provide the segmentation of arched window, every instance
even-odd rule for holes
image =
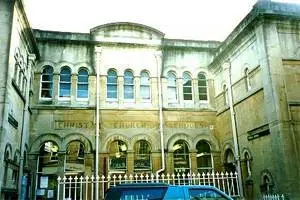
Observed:
[[[10,159],[10,155],[9,150],[5,150],[4,161],[5,161],[4,164],[4,169],[3,182],[3,186],[6,186],[8,179],[9,169],[8,165],[9,167]]]
[[[207,142],[203,141],[199,141],[196,145],[197,153],[197,166],[198,172],[202,173],[203,172],[211,172],[213,168],[213,158],[211,152],[210,146]]]
[[[189,151],[187,143],[183,140],[179,140],[173,145],[174,155],[173,153],[174,167],[174,172],[177,173],[187,173],[190,171],[189,156]]]
[[[246,177],[251,177],[252,172],[251,169],[251,160],[250,156],[248,152],[245,152],[244,155],[245,162],[246,168]]]
[[[171,101],[177,101],[177,86],[176,75],[172,72],[168,72],[168,100]]]
[[[127,148],[126,144],[122,141],[120,140],[116,140],[111,143],[109,147],[109,169],[113,171],[120,170],[122,171],[127,169]]]
[[[146,71],[142,71],[141,73],[140,86],[140,98],[143,100],[150,100],[150,79],[149,75]]]
[[[232,150],[231,149],[227,149],[225,152],[225,161],[224,163],[225,171],[230,172],[236,172],[236,168],[234,155]]]
[[[244,71],[245,79],[246,91],[249,91],[251,88],[250,79],[249,74],[249,70],[247,67]]]
[[[53,92],[52,94],[53,88],[53,68],[50,66],[45,66],[42,72],[41,79],[41,92],[40,94],[42,98],[52,98]]]
[[[140,140],[136,142],[134,146],[134,169],[137,170],[147,170],[151,169],[151,149],[149,143],[145,140]]]
[[[59,97],[66,97],[66,98],[70,97],[71,91],[71,72],[69,68],[65,66],[65,67],[62,68],[60,72],[60,82],[59,93]]]
[[[228,89],[226,84],[224,84],[223,87],[224,103],[225,106],[229,105],[229,98],[228,93]]]
[[[66,162],[69,163],[84,164],[84,146],[81,142],[77,141],[73,141],[69,143],[67,147],[67,153]],[[74,170],[75,169],[70,168],[72,169],[66,169],[70,171]]]
[[[117,99],[117,74],[114,70],[110,70],[108,71],[107,80],[107,98],[110,99]]]
[[[134,99],[134,77],[132,72],[128,70],[126,70],[124,74],[124,99],[127,100]]]
[[[88,71],[85,69],[81,69],[78,71],[78,75],[77,90],[77,98],[88,98]]]
[[[37,182],[37,188],[35,189],[39,190],[47,188],[47,190],[52,190],[55,192],[57,188],[57,184],[56,183],[57,179],[58,167],[58,155],[59,149],[58,145],[54,142],[50,141],[47,141],[41,145],[39,153],[38,161]]]
[[[207,81],[206,77],[203,73],[199,73],[198,76],[198,86],[199,100],[202,101],[206,101],[208,100],[207,89]]]
[[[192,87],[192,80],[190,75],[186,72],[184,72],[183,75],[183,99],[186,100],[193,100]]]

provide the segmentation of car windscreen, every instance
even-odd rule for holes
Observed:
[[[138,187],[134,188],[116,188],[115,190],[111,190],[109,195],[108,193],[106,199],[107,200],[162,200],[168,188],[166,187],[153,187],[149,188],[145,187]]]
[[[189,192],[190,200],[199,200],[203,199],[210,200],[227,200],[228,198],[220,193],[211,189],[200,189],[192,188],[194,189],[189,189]]]

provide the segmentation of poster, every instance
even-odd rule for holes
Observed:
[[[40,188],[47,188],[48,186],[48,176],[41,176],[40,179]]]
[[[54,198],[54,190],[48,190],[47,197],[48,198]]]

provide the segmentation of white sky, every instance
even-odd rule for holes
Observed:
[[[38,29],[59,31],[76,32],[84,32],[88,33],[91,28],[100,25],[113,22],[135,22],[150,26],[159,30],[165,34],[165,38],[176,39],[213,40],[224,40],[234,28],[246,15],[250,11],[257,0],[23,0],[25,3],[25,7],[31,26]],[[285,2],[300,3],[300,0],[275,0]]]

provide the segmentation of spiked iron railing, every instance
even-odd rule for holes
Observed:
[[[82,176],[78,177],[76,176],[62,177],[64,178],[58,177],[57,179],[58,183],[57,194],[57,200],[89,200],[94,199],[96,200],[104,198],[106,190],[111,187],[124,183],[164,183],[172,185],[209,185],[214,186],[218,188],[228,194],[229,196],[236,197],[240,196],[238,184],[238,177],[237,173],[228,172],[222,173],[224,172],[209,173],[175,174],[163,174],[159,175],[153,174],[144,174],[126,175],[128,174],[120,175],[108,175],[106,178],[104,175],[100,176]],[[96,181],[99,185],[99,198],[95,198],[95,185]]]

